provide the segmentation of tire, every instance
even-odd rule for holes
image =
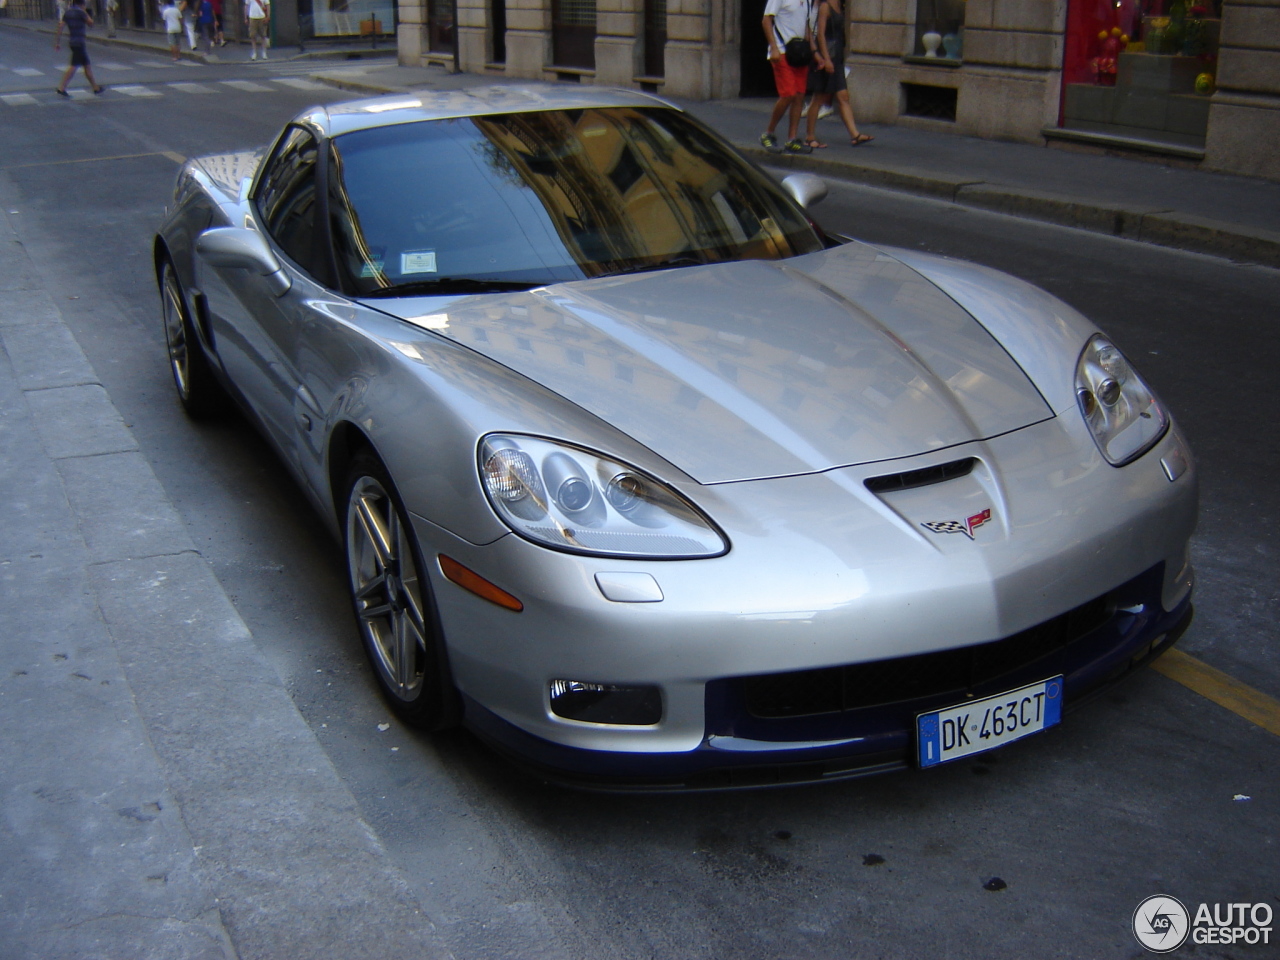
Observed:
[[[175,267],[167,256],[163,262],[159,281],[163,324],[168,357],[176,391],[186,413],[196,419],[215,417],[225,412],[227,405],[227,395],[218,381],[196,333]]]
[[[345,487],[344,547],[353,608],[365,650],[382,694],[395,714],[408,724],[426,730],[441,730],[457,724],[460,709],[451,680],[432,592],[412,528],[405,521],[406,513],[384,466],[371,452],[363,451],[353,459]]]

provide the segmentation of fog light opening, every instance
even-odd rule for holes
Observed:
[[[551,710],[557,717],[582,722],[621,725],[647,726],[659,723],[662,716],[662,699],[660,689],[654,685],[615,685],[573,680],[556,679],[551,681],[549,690]]]

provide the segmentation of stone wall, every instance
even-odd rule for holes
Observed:
[[[1067,0],[967,0],[963,54],[959,65],[915,57],[917,0],[851,0],[848,7],[850,16],[850,90],[856,116],[869,122],[900,123],[977,136],[1038,142],[1042,126],[1056,121]],[[904,84],[956,89],[956,117],[954,122],[905,116]]]
[[[1228,0],[1224,5],[1216,92],[1211,100],[1204,167],[1226,172],[1280,179],[1280,82],[1280,2],[1276,0]]]

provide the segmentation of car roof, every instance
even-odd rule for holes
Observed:
[[[680,109],[660,98],[637,91],[601,87],[546,83],[517,85],[493,84],[449,91],[422,90],[338,103],[308,111],[297,119],[318,126],[329,136],[337,136],[357,130],[421,121],[481,115],[610,107],[660,107]]]

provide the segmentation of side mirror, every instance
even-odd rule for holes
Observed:
[[[237,227],[218,227],[206,230],[196,238],[195,248],[198,255],[208,263],[216,267],[244,269],[263,278],[276,297],[283,296],[291,287],[291,280],[261,234],[256,231]]]
[[[819,177],[806,173],[796,173],[788,176],[782,180],[782,185],[803,209],[807,209],[815,205],[827,197],[828,189],[826,182]]]

